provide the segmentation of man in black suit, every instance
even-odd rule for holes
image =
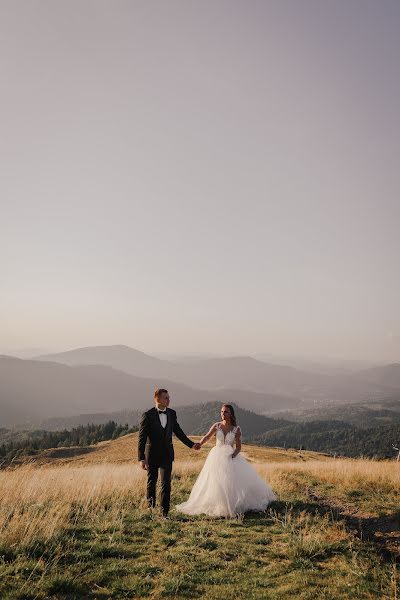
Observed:
[[[148,475],[147,482],[147,500],[150,508],[156,506],[156,488],[159,472],[161,477],[161,503],[162,511],[164,518],[168,515],[170,504],[171,481],[172,465],[174,458],[174,450],[172,440],[172,432],[187,446],[197,450],[201,448],[200,444],[192,442],[180,428],[175,411],[168,408],[170,400],[168,390],[160,388],[155,391],[154,395],[155,407],[143,413],[140,424],[138,444],[138,458],[143,469],[147,470]]]

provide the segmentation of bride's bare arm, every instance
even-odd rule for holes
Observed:
[[[215,423],[210,429],[208,433],[200,440],[200,446],[204,445],[215,433],[217,428],[218,423]]]
[[[233,453],[232,454],[232,459],[240,453],[241,449],[241,444],[242,446],[241,439],[241,431],[240,427],[238,427],[236,433],[235,439],[236,447]]]

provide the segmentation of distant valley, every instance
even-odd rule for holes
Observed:
[[[272,415],[290,420],[302,420],[303,416],[318,410],[322,420],[332,409],[334,416],[338,404],[344,408],[360,403],[383,402],[400,394],[400,365],[396,364],[353,371],[339,371],[334,374],[301,370],[290,366],[267,363],[250,357],[196,358],[182,363],[156,358],[126,346],[98,346],[24,360],[0,355],[0,425],[4,427],[34,427],[49,419],[74,418],[86,414],[112,414],[122,411],[133,413],[151,405],[153,392],[156,387],[168,387],[175,407],[206,404],[213,401],[230,402],[259,414]]]

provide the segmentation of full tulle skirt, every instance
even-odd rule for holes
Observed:
[[[217,517],[231,517],[242,514],[248,511],[264,511],[271,502],[277,499],[271,487],[260,477],[252,466],[240,453],[232,460],[233,447],[229,445],[216,445],[210,451],[203,467],[192,489],[188,500],[176,506],[177,511],[190,515],[204,514]]]

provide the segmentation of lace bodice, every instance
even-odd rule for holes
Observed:
[[[217,425],[216,434],[216,444],[217,446],[222,445],[230,445],[233,447],[238,429],[240,432],[240,430],[239,426],[236,426],[230,431],[225,436],[220,424]]]

